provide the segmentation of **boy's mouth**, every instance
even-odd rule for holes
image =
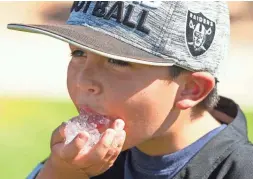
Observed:
[[[97,112],[91,108],[86,105],[82,105],[78,106],[78,111],[80,115],[95,115],[107,118],[109,118],[109,116],[101,114]]]
[[[93,123],[97,125],[97,129],[99,129],[103,128],[107,126],[108,127],[113,120],[113,118],[109,116],[101,114],[97,112],[89,107],[85,105],[82,105],[78,106],[78,111],[80,116],[85,116],[89,119],[87,119],[89,123]]]

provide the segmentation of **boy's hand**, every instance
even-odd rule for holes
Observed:
[[[48,160],[45,164],[45,167],[41,171],[37,179],[48,178],[54,178],[69,179],[67,178],[83,179],[98,175],[103,173],[111,167],[117,158],[121,150],[124,143],[126,134],[123,129],[125,124],[123,120],[119,119],[114,121],[112,128],[107,129],[104,133],[100,140],[88,153],[84,153],[80,152],[88,139],[89,135],[86,131],[78,134],[73,140],[73,141],[66,145],[64,144],[65,136],[64,131],[66,124],[64,123],[55,130],[52,135],[51,142],[51,154]],[[120,135],[120,140],[115,140],[115,134]]]

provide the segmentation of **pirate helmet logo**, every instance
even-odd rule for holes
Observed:
[[[188,11],[187,20],[186,31],[186,35],[187,45],[190,52],[192,56],[197,56],[201,55],[207,51],[211,45],[213,41],[215,33],[215,23],[206,17],[201,13],[194,13],[190,11]]]

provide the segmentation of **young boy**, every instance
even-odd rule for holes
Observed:
[[[60,125],[52,134],[51,143],[51,154],[47,159],[35,168],[28,178],[47,179],[124,179],[222,179],[251,179],[253,172],[253,147],[248,140],[247,136],[246,121],[241,109],[231,100],[217,95],[218,72],[220,64],[226,56],[229,42],[229,17],[227,5],[223,2],[148,2],[144,1],[124,2],[88,2],[74,2],[67,25],[35,25],[9,24],[7,28],[11,29],[43,34],[65,41],[70,44],[72,58],[69,64],[67,85],[70,96],[78,111],[84,110],[100,116],[106,115],[113,123],[100,140],[87,154],[79,153],[89,136],[85,132],[81,132],[70,144],[64,145],[65,136],[64,132],[65,124]],[[116,132],[121,135],[122,140],[112,145]]]

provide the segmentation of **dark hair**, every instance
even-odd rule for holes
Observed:
[[[217,90],[217,83],[218,81],[215,77],[215,85],[211,92],[194,108],[196,109],[203,110],[215,107],[217,104],[219,100],[219,96]],[[169,68],[169,73],[171,78],[174,79],[178,77],[181,74],[185,72],[187,72],[187,70],[177,66],[172,66],[170,67]]]

